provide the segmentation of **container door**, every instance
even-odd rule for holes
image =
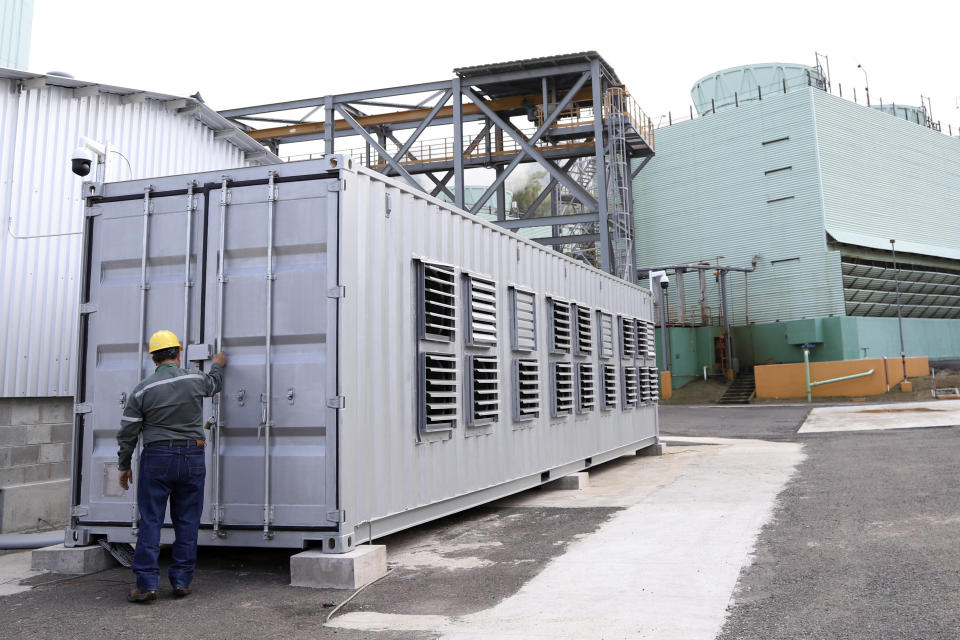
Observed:
[[[79,502],[88,509],[82,521],[132,524],[135,520],[136,454],[133,461],[135,475],[134,486],[125,493],[117,483],[117,434],[126,397],[141,378],[151,375],[155,369],[146,348],[147,338],[158,329],[172,330],[183,343],[200,340],[200,283],[203,239],[202,194],[182,190],[175,195],[154,196],[149,190],[143,197],[95,205],[87,226],[88,268],[84,274],[88,305],[80,310],[86,314],[86,338],[81,344],[82,374],[79,388],[88,412],[83,415],[82,464]]]
[[[337,179],[320,179],[273,183],[231,187],[210,190],[207,247],[206,297],[204,308],[205,341],[213,345],[220,341],[228,359],[220,405],[219,438],[209,438],[207,495],[203,522],[222,525],[227,536],[230,526],[307,527],[336,526],[329,518],[336,510],[336,411],[327,402],[336,397],[337,235]]]

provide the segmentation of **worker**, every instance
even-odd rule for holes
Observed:
[[[198,531],[203,505],[205,470],[202,400],[222,390],[225,355],[222,351],[212,357],[213,363],[208,373],[180,367],[181,346],[175,334],[162,329],[154,333],[149,342],[149,351],[156,366],[155,373],[138,383],[127,397],[118,434],[119,484],[126,491],[132,481],[131,460],[139,435],[143,434],[143,448],[140,458],[137,492],[137,501],[140,515],[137,542],[132,563],[137,585],[126,596],[129,602],[148,603],[156,601],[159,575],[158,560],[160,539],[168,498],[175,537],[168,575],[175,598],[190,595],[196,560]]]

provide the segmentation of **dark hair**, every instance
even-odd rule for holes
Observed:
[[[168,347],[170,348],[161,349],[152,353],[151,355],[155,365],[167,360],[177,359],[180,350],[179,347]]]

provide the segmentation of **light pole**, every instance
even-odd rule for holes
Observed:
[[[869,83],[866,70],[862,66],[861,64],[858,64],[858,68],[864,73],[865,78],[866,90],[867,106],[870,106]]]
[[[906,372],[905,353],[900,298],[899,275],[899,269],[897,265],[895,249],[895,239],[890,239],[893,262],[893,266],[895,271],[895,280],[896,300],[897,314],[903,371],[904,379],[906,379]]]

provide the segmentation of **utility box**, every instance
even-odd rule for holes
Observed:
[[[651,297],[647,291],[486,222],[410,187],[334,155],[320,160],[109,184],[92,189],[86,203],[71,519],[66,544],[86,544],[100,535],[118,543],[135,541],[138,518],[134,492],[116,486],[116,437],[126,393],[154,370],[144,343],[156,329],[177,332],[195,366],[208,368],[210,352],[222,348],[228,356],[223,393],[204,404],[213,425],[206,440],[207,478],[200,544],[299,548],[314,546],[339,554],[362,542],[518,492],[658,442],[656,365]],[[163,542],[171,542],[173,530],[163,529]]]
[[[823,337],[822,322],[820,318],[808,319],[795,321],[788,323],[786,334],[786,343],[792,345],[799,345],[811,343],[824,343]]]

